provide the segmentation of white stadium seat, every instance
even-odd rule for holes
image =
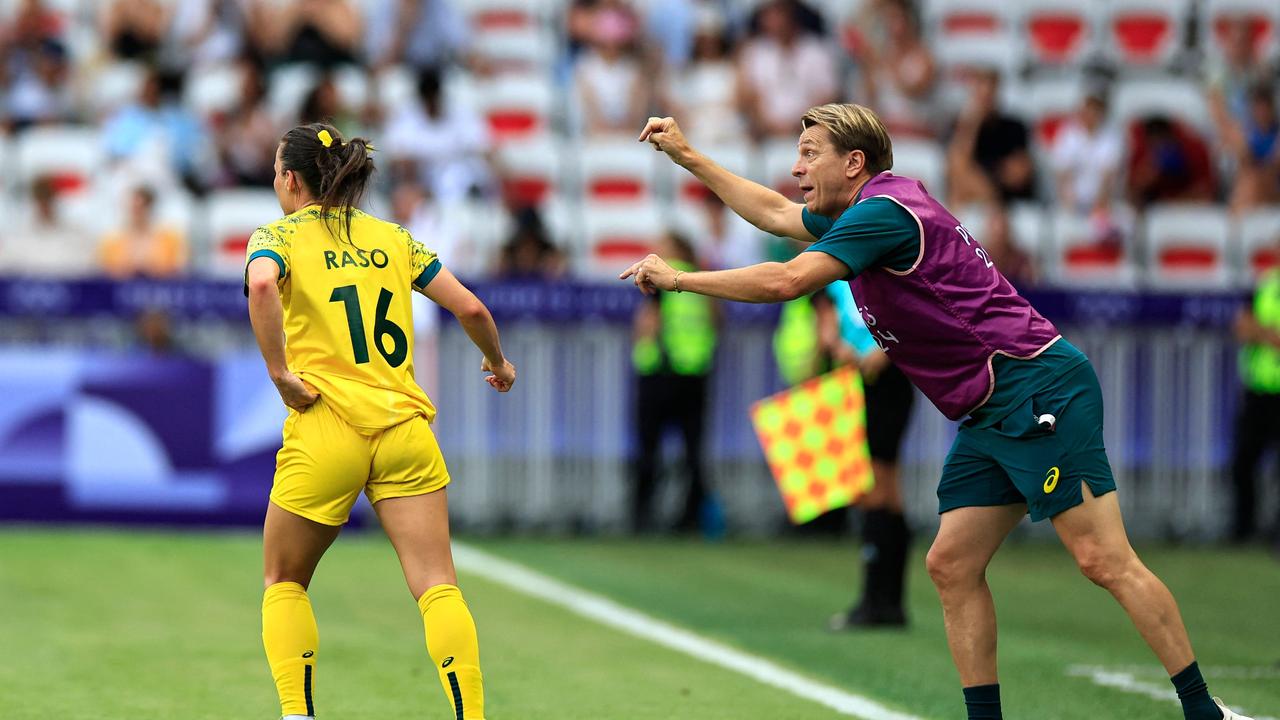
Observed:
[[[1132,123],[1149,116],[1157,114],[1180,120],[1206,137],[1213,130],[1202,84],[1189,80],[1172,78],[1150,79],[1133,79],[1119,82],[1111,93],[1111,115],[1126,128]]]
[[[797,141],[793,139],[778,138],[765,141],[756,152],[761,159],[758,173],[760,182],[794,200],[799,201],[801,195],[796,178],[791,175],[791,170],[798,158]]]
[[[1260,60],[1274,59],[1280,51],[1280,4],[1273,0],[1208,0],[1202,4],[1198,15],[1200,19],[1198,34],[1201,46],[1210,59],[1216,60],[1222,57],[1224,45],[1227,40],[1231,21],[1235,19],[1246,19],[1249,23],[1251,36]]]
[[[205,203],[205,223],[208,230],[208,262],[204,264],[197,263],[196,267],[207,267],[210,273],[237,276],[243,272],[247,243],[252,232],[257,228],[281,217],[281,209],[274,192],[268,189],[233,189],[212,192]]]
[[[1220,289],[1230,287],[1235,281],[1231,259],[1235,255],[1229,247],[1230,223],[1225,209],[1216,205],[1186,204],[1160,204],[1148,208],[1145,214],[1146,264],[1149,283],[1156,288],[1187,288]]]
[[[649,145],[637,142],[632,138],[619,137],[606,139],[593,139],[583,142],[577,155],[578,165],[577,176],[582,199],[589,203],[606,203],[610,202],[633,203],[652,197],[655,190],[657,170],[657,163],[665,158],[659,158]]]
[[[1086,94],[1085,82],[1078,76],[1036,80],[1025,85],[1025,92],[1016,107],[1031,126],[1033,139],[1041,150],[1046,151],[1051,147],[1057,132],[1065,121],[1080,108]]]
[[[1238,229],[1242,247],[1242,279],[1255,279],[1262,273],[1280,266],[1280,208],[1268,208],[1247,213],[1240,219]]]
[[[1052,213],[1049,220],[1052,253],[1045,266],[1058,283],[1068,287],[1077,285],[1121,289],[1133,289],[1137,285],[1138,275],[1132,252],[1129,247],[1131,240],[1127,233],[1114,231],[1101,227],[1086,216],[1072,211],[1059,209]],[[1118,208],[1113,211],[1118,217],[1111,227],[1131,225],[1132,213]]]
[[[183,102],[188,109],[202,116],[231,111],[242,97],[243,72],[240,68],[229,64],[204,68],[199,72],[187,74],[183,94]]]
[[[100,130],[89,126],[43,126],[29,129],[18,136],[14,148],[15,171],[19,182],[24,186],[37,176],[50,175],[59,192],[75,192],[85,190],[95,174],[104,166],[104,152]]]
[[[549,70],[554,61],[558,48],[554,34],[545,28],[537,26],[519,27],[497,27],[487,28],[474,34],[471,41],[471,48],[477,55],[500,72],[544,72]]]
[[[613,278],[630,264],[652,251],[668,227],[656,203],[637,203],[630,205],[587,205],[583,211],[585,252],[574,253],[578,271],[583,275],[599,279]]]
[[[474,32],[484,32],[503,29],[535,27],[545,23],[549,19],[551,8],[549,3],[537,0],[461,0],[454,5],[465,15],[470,26]]]
[[[923,183],[927,191],[936,197],[945,197],[945,159],[943,151],[936,142],[902,138],[893,142],[893,165],[892,172],[897,175],[918,179]]]
[[[1105,13],[1101,23],[1102,44],[1109,59],[1128,67],[1169,67],[1177,57],[1181,48],[1184,30],[1191,11],[1191,0],[1111,0],[1104,5]]]
[[[706,145],[697,144],[699,151],[730,171],[744,177],[753,178],[756,174],[753,165],[754,148],[745,142],[741,143]],[[678,200],[699,200],[709,192],[703,184],[689,172],[662,156],[657,158],[661,184],[671,189],[671,194]],[[645,144],[651,155],[657,156],[650,146]]]
[[[553,135],[542,135],[527,140],[513,141],[500,147],[496,154],[502,178],[503,196],[508,204],[517,206],[542,204],[552,197],[567,190],[563,161],[570,156],[563,142]]]

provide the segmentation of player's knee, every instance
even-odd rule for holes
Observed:
[[[1124,579],[1130,575],[1133,569],[1130,557],[1123,553],[1116,553],[1103,548],[1083,550],[1076,557],[1078,567],[1083,575],[1096,585],[1109,590],[1114,588],[1123,583]]]
[[[984,567],[974,565],[960,547],[945,546],[934,543],[926,556],[926,568],[936,587],[941,590],[957,587],[967,584],[981,583],[984,572]]]

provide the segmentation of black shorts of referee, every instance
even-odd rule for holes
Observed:
[[[915,400],[915,390],[903,372],[894,365],[889,363],[872,382],[863,379],[866,409],[867,440],[871,459],[892,463],[898,462],[902,442]]]

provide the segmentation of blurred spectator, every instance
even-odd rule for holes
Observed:
[[[34,179],[30,188],[32,203],[22,211],[8,218],[3,232],[4,242],[0,249],[0,266],[5,274],[39,277],[78,277],[92,274],[95,268],[93,249],[86,241],[83,230],[65,221],[59,207],[53,180],[47,176]]]
[[[1246,14],[1229,17],[1222,57],[1207,64],[1206,83],[1208,90],[1210,109],[1220,134],[1226,135],[1230,123],[1244,121],[1249,115],[1248,98],[1250,89],[1266,82],[1274,76],[1273,69],[1267,67],[1263,60],[1264,45],[1254,43],[1250,19]]]
[[[1052,151],[1052,159],[1056,175],[1057,194],[1060,204],[1079,213],[1095,213],[1109,208],[1111,197],[1118,191],[1117,182],[1123,156],[1123,138],[1119,130],[1109,122],[1107,100],[1101,92],[1094,90],[1089,93],[1075,117],[1067,121],[1057,134]]]
[[[997,203],[990,207],[990,212],[981,241],[981,245],[996,268],[1012,284],[1018,289],[1023,290],[1037,283],[1040,277],[1034,259],[1020,248],[1013,234],[1013,229],[1004,206]]]
[[[999,73],[994,70],[986,70],[975,74],[969,103],[958,117],[948,148],[948,186],[951,204],[1006,202],[1012,199],[1032,199],[1035,189],[1034,168],[1030,152],[1027,126],[1017,117],[1004,113],[999,107]]]
[[[170,25],[176,3],[160,2],[156,0],[115,0],[103,6],[100,18],[100,31],[102,40],[116,58],[128,60],[155,61]]]
[[[640,534],[654,529],[653,505],[659,476],[663,432],[671,425],[679,429],[683,441],[684,461],[689,487],[675,528],[686,533],[700,528],[707,494],[702,441],[704,434],[710,375],[713,369],[719,321],[718,307],[714,299],[690,293],[659,292],[642,302],[634,317],[632,364],[637,375],[637,437],[638,454],[634,468],[635,482],[632,510],[633,529]],[[678,270],[697,270],[697,259],[689,242],[681,236],[666,234],[656,251]]]
[[[1146,118],[1133,128],[1128,174],[1127,194],[1130,202],[1140,209],[1153,202],[1177,202],[1181,201],[1208,202],[1214,199],[1215,185],[1208,147],[1196,134],[1162,116]]]
[[[580,110],[581,131],[588,136],[614,133],[635,134],[643,124],[649,107],[650,86],[636,47],[638,22],[633,13],[620,3],[604,2],[592,12],[590,45],[574,67],[574,83]]]
[[[920,32],[919,24],[906,0],[892,0],[878,4],[886,34],[882,45],[878,50],[874,43],[861,44],[863,53],[860,59],[868,106],[873,107],[891,133],[897,136],[936,137],[939,129],[939,105],[936,101],[937,70],[935,61]]]
[[[250,61],[241,65],[242,73],[240,98],[223,120],[216,134],[220,172],[219,185],[271,186],[274,178],[274,156],[283,133],[273,120],[267,108],[265,80],[259,67]]]
[[[682,67],[672,66],[666,75],[661,94],[665,113],[677,118],[690,137],[703,144],[714,144],[742,140],[746,135],[739,109],[742,100],[736,70],[731,58],[730,45],[722,16],[705,6],[699,11],[690,62]]]
[[[839,91],[835,60],[830,47],[819,37],[803,32],[797,21],[795,5],[787,0],[772,0],[761,8],[759,19],[760,34],[744,43],[739,59],[739,68],[746,112],[753,135],[758,138],[777,137],[792,137],[796,134],[800,117],[810,107],[834,101]]]
[[[1244,393],[1235,427],[1233,466],[1234,516],[1231,531],[1234,542],[1248,542],[1256,535],[1258,512],[1256,474],[1264,453],[1280,439],[1280,271],[1273,269],[1261,277],[1248,307],[1240,310],[1235,320],[1234,328],[1236,339],[1241,345],[1239,366]],[[1280,236],[1275,244],[1280,250]]]
[[[1247,116],[1240,122],[1230,127],[1224,141],[1235,154],[1238,164],[1238,172],[1230,200],[1232,209],[1237,212],[1246,212],[1263,204],[1280,202],[1280,118],[1277,114],[1275,94],[1272,88],[1263,83],[1250,90]]]
[[[386,0],[368,5],[370,14],[365,42],[367,60],[378,68],[402,63],[419,70],[444,66],[465,57],[470,31],[465,19],[454,6],[457,0]]]
[[[35,48],[45,41],[63,42],[67,24],[62,14],[46,6],[44,0],[21,0],[21,4],[13,14],[12,19],[0,40],[17,48]]]
[[[701,242],[700,255],[709,269],[728,269],[748,266],[765,261],[764,243],[760,233],[755,227],[727,208],[721,199],[713,193],[706,192],[700,208],[704,215],[705,232],[700,233]]]
[[[549,239],[540,215],[535,208],[523,208],[515,212],[515,228],[511,236],[504,244],[500,252],[496,274],[500,278],[517,280],[554,279],[565,274],[566,260],[559,248]]]
[[[446,212],[430,193],[428,188],[415,181],[410,180],[396,185],[391,194],[392,215],[394,220],[438,255],[444,265],[457,275],[465,277],[475,277],[483,271],[485,264],[474,246],[464,240],[462,230],[455,220],[455,213]]]
[[[126,220],[121,228],[105,235],[99,248],[99,258],[103,272],[117,279],[141,277],[160,278],[177,276],[185,273],[187,266],[187,247],[181,232],[175,228],[158,223],[155,217],[155,192],[146,186],[134,189],[129,201]]]
[[[157,308],[152,308],[143,311],[135,318],[134,327],[138,342],[143,350],[155,355],[172,355],[179,351],[174,337],[171,318],[166,312]]]
[[[355,62],[363,30],[362,18],[359,10],[351,0],[289,0],[279,3],[268,0],[251,0],[248,27],[257,44],[271,59],[286,63],[308,63],[325,67]]]
[[[702,22],[701,18],[706,12],[716,13],[716,9],[706,0],[650,0],[640,5],[644,15],[645,34],[649,43],[660,58],[661,64],[674,68],[681,68],[690,60],[696,42],[695,36]]]
[[[429,189],[432,196],[441,202],[452,202],[480,192],[492,184],[489,158],[486,153],[491,145],[487,125],[481,117],[467,108],[456,103],[446,104],[439,69],[430,68],[422,70],[418,76],[416,101],[400,107],[391,117],[383,133],[385,148],[396,176],[413,178]]]
[[[345,104],[331,72],[325,72],[304,98],[299,110],[298,123],[326,122],[336,127],[345,137],[359,136],[364,130],[360,119],[354,111]]]
[[[166,183],[175,175],[186,181],[189,187],[198,187],[203,184],[201,162],[206,156],[208,138],[200,120],[181,104],[182,77],[178,75],[161,76],[155,69],[148,72],[136,101],[120,109],[107,120],[103,128],[103,135],[108,157],[122,165],[127,172],[158,184]]]
[[[184,0],[174,4],[175,13],[170,41],[165,49],[167,63],[175,66],[201,68],[231,61],[242,54],[251,55],[245,41],[245,25],[247,21],[246,3],[242,0]]]
[[[62,44],[55,39],[44,39],[34,47],[25,47],[13,53],[6,69],[9,77],[8,89],[4,96],[6,124],[14,131],[35,124],[70,120],[73,114],[73,103],[67,54]]]

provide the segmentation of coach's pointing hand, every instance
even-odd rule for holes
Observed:
[[[676,271],[656,254],[650,254],[640,262],[636,263],[619,275],[620,280],[633,276],[635,285],[645,294],[653,294],[660,290],[667,291],[674,290]]]
[[[650,117],[647,122],[638,139],[642,142],[647,140],[658,151],[665,152],[674,161],[678,164],[683,164],[684,158],[688,155],[690,148],[675,120],[670,117],[661,118],[657,117]]]

